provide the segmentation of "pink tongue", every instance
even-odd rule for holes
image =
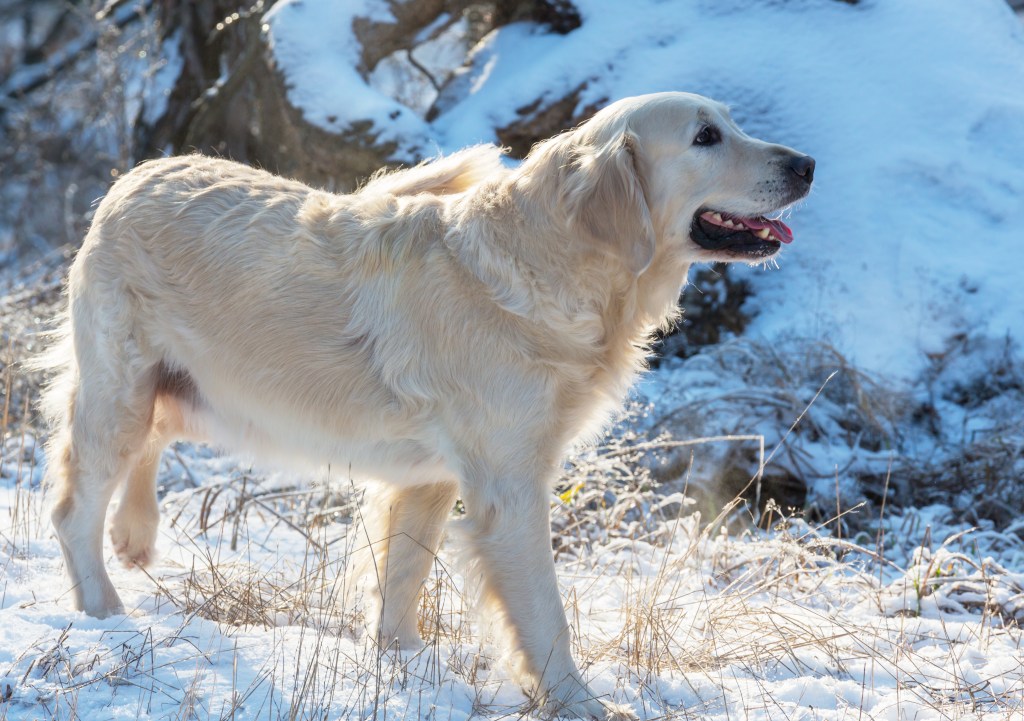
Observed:
[[[765,218],[742,218],[741,221],[747,228],[757,231],[768,227],[778,239],[785,243],[791,243],[793,239],[793,234],[790,228],[780,220],[772,220]]]

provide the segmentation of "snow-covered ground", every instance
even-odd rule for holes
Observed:
[[[382,70],[367,84],[353,71],[352,16],[386,16],[384,1],[281,0],[268,19],[271,44],[309,118],[330,128],[370,116],[407,159],[489,140],[539,96],[553,101],[582,86],[579,108],[633,94],[676,88],[726,100],[749,133],[802,149],[818,158],[815,192],[789,219],[798,236],[775,267],[741,270],[752,286],[748,337],[687,360],[668,362],[641,385],[641,396],[652,405],[641,429],[685,407],[694,411],[678,432],[766,437],[772,466],[809,463],[822,479],[813,492],[841,496],[856,473],[887,475],[893,449],[841,441],[851,430],[843,394],[815,393],[834,367],[852,398],[880,379],[877,394],[929,400],[944,434],[1017,440],[1004,424],[1024,411],[995,405],[983,423],[941,393],[992,374],[1002,352],[1013,370],[1024,334],[1024,290],[1015,261],[1024,206],[1024,29],[1002,0],[860,0],[577,1],[584,24],[565,37],[522,22],[501,28],[478,45],[456,96],[431,123]],[[834,522],[819,527],[775,512],[770,530],[729,536],[708,516],[659,514],[654,493],[601,488],[554,500],[559,572],[581,659],[596,690],[633,705],[644,719],[1024,719],[1024,548],[1018,523],[998,531],[982,517],[973,529],[952,502],[914,510],[873,509],[850,538]],[[342,605],[346,553],[356,546],[347,478],[327,478],[317,487],[282,472],[267,474],[204,448],[178,447],[163,459],[161,557],[148,574],[110,567],[130,614],[100,621],[69,611],[66,580],[39,488],[44,457],[32,434],[7,437],[0,463],[0,719],[376,718],[418,720],[518,717],[534,713],[473,616],[454,548],[444,546],[424,598],[426,648],[397,657],[377,655],[363,632],[358,600]],[[776,443],[805,406],[820,440],[791,437],[772,455]],[[935,442],[899,428],[921,460],[936,452]],[[451,62],[439,50],[422,62]]]
[[[267,719],[304,718],[452,719],[520,717],[533,712],[468,609],[461,572],[449,546],[441,553],[423,599],[425,648],[380,658],[366,638],[356,602],[345,606],[345,557],[359,541],[347,535],[350,511],[342,478],[310,490],[281,475],[260,478],[240,460],[182,446],[164,459],[160,561],[146,573],[116,568],[112,574],[130,613],[101,621],[68,610],[59,550],[47,524],[38,489],[40,454],[28,437],[8,440],[0,485],[3,561],[0,579],[0,719]],[[1024,620],[1024,573],[1024,546],[1017,537],[947,523],[941,506],[885,517],[872,538],[838,539],[799,520],[778,518],[772,532],[732,537],[693,514],[667,521],[653,514],[577,509],[554,499],[556,524],[567,529],[557,545],[560,579],[586,672],[598,692],[635,705],[642,718],[850,719],[1019,718],[1024,711],[1024,664],[1018,620]]]

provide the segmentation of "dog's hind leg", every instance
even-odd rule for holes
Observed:
[[[74,607],[93,616],[104,617],[124,610],[105,568],[103,553],[103,527],[111,495],[141,460],[152,423],[158,365],[145,361],[132,328],[131,312],[127,302],[108,287],[93,298],[90,294],[98,289],[88,286],[72,298],[70,309],[72,342],[62,375],[55,380],[51,394],[63,395],[64,409],[57,414],[57,427],[49,456],[49,482],[53,499],[52,517],[72,584]],[[48,400],[51,410],[60,399],[52,397]]]
[[[454,483],[447,482],[399,489],[377,489],[378,493],[367,506],[364,524],[369,542],[368,552],[372,555],[369,580],[378,611],[377,638],[381,646],[386,648],[396,643],[400,649],[416,648],[422,644],[417,628],[417,608],[421,589],[440,544],[444,524],[453,508],[457,488]]]
[[[110,535],[115,552],[121,562],[127,566],[145,567],[155,559],[155,543],[159,522],[156,479],[162,450],[173,440],[181,436],[183,431],[182,416],[177,400],[164,396],[157,399],[151,431],[138,458],[128,474],[123,492],[111,520]]]

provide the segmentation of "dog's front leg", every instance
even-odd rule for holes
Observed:
[[[496,474],[481,474],[463,489],[473,549],[480,564],[483,603],[502,620],[518,660],[519,670],[538,695],[558,712],[568,715],[606,719],[633,719],[632,710],[597,698],[583,679],[571,655],[570,632],[557,584],[552,550],[549,512],[550,494],[546,479],[501,476]]]

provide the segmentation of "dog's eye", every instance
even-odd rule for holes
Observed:
[[[719,131],[716,127],[709,125],[705,125],[701,129],[693,141],[693,145],[706,146],[714,145],[721,142],[721,135]]]

